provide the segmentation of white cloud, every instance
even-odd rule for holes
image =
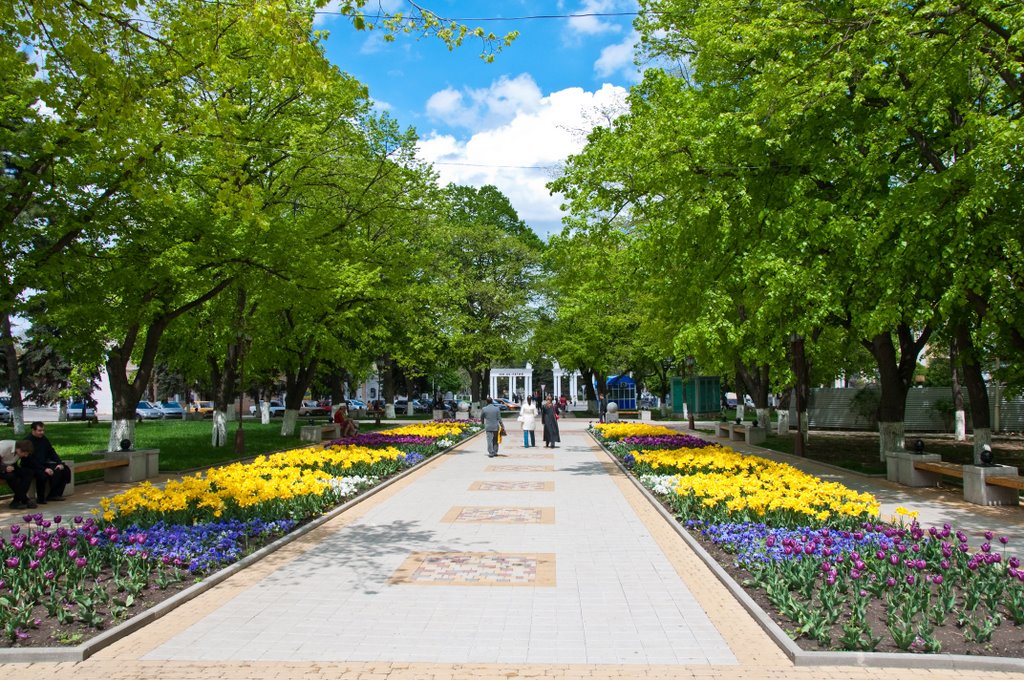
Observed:
[[[622,26],[601,16],[592,16],[621,10],[623,3],[619,0],[584,0],[581,6],[570,13],[577,15],[593,15],[591,16],[576,16],[568,20],[567,24],[570,31],[577,35],[590,36],[621,32]],[[635,2],[630,2],[629,5],[635,6]]]
[[[431,120],[451,126],[460,126],[475,130],[491,128],[509,121],[522,112],[535,110],[542,98],[542,93],[533,79],[526,73],[513,78],[503,76],[488,87],[475,89],[466,88],[461,91],[449,87],[432,95],[427,102],[426,113]]]
[[[595,73],[601,77],[609,77],[620,72],[626,79],[638,83],[641,79],[640,73],[633,61],[634,53],[636,44],[639,40],[639,34],[635,31],[631,31],[621,42],[606,46],[602,51],[594,66]]]
[[[604,121],[622,111],[627,91],[623,88],[607,84],[594,93],[577,88],[569,88],[530,100],[524,97],[523,104],[507,121],[477,130],[467,138],[431,133],[425,136],[419,144],[419,158],[433,163],[443,185],[451,182],[475,186],[494,184],[508,197],[522,218],[542,234],[556,229],[562,214],[560,208],[561,196],[550,196],[545,184],[556,177],[568,155],[581,151],[587,134],[597,121]],[[453,97],[446,102],[457,111],[466,103],[454,103]],[[499,81],[485,91],[500,89],[503,83]],[[525,93],[529,88],[517,90]]]

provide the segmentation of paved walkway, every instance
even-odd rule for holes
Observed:
[[[510,433],[499,459],[487,459],[483,437],[475,438],[151,624],[79,664],[6,665],[3,671],[22,678],[284,678],[288,677],[403,678],[494,678],[517,677],[609,678],[773,678],[994,677],[992,672],[794,667],[656,511],[583,432],[586,420],[562,420],[563,440],[560,449],[522,448],[518,433]],[[946,515],[960,525],[973,520],[1021,536],[1024,526],[1020,508],[977,509],[932,492],[900,491],[884,482],[825,469],[815,471],[878,493],[887,507],[896,503],[920,510],[924,519]],[[46,509],[72,515],[74,504],[70,501]],[[88,504],[92,490],[86,485],[73,503]]]

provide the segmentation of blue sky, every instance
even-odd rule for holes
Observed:
[[[580,149],[590,128],[622,111],[626,90],[641,77],[633,63],[633,16],[578,16],[567,18],[471,21],[475,18],[529,17],[543,15],[602,15],[636,11],[636,0],[506,0],[498,3],[479,0],[426,0],[421,4],[437,13],[502,35],[519,30],[520,37],[488,64],[480,58],[482,45],[472,38],[451,53],[436,39],[401,36],[393,43],[384,43],[377,32],[363,33],[353,30],[344,18],[325,13],[318,16],[318,27],[332,32],[325,45],[328,58],[369,87],[371,97],[403,125],[415,127],[420,137],[420,157],[434,163],[443,183],[454,182],[472,185],[495,184],[509,197],[523,219],[543,236],[559,229],[559,197],[550,197],[543,185],[553,177],[566,156]],[[408,10],[406,0],[380,0],[387,11]],[[378,0],[368,0],[367,14],[377,11]]]

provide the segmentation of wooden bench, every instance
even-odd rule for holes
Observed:
[[[159,449],[141,449],[139,450],[109,452],[105,453],[103,458],[84,461],[66,461],[71,473],[71,480],[65,490],[65,495],[70,495],[74,490],[76,473],[101,470],[104,472],[104,481],[108,483],[132,483],[155,477],[159,474]]]
[[[1007,505],[1018,506],[1020,502],[1020,492],[1024,490],[1024,477],[1019,476],[1016,467],[1004,466],[961,465],[947,462],[935,461],[915,461],[913,467],[915,471],[940,477],[949,477],[963,480],[963,492],[965,501],[981,505]]]
[[[731,431],[730,427],[731,423],[725,421],[721,421],[716,423],[715,428],[715,433],[717,437],[731,438]]]
[[[934,473],[939,475],[963,479],[963,466],[955,463],[922,461],[913,463],[914,469],[921,471]]]

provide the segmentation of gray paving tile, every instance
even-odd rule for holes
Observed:
[[[554,461],[501,460],[502,464],[554,464],[555,472],[488,472],[483,439],[472,441],[466,451],[436,462],[417,481],[370,510],[361,519],[328,536],[313,549],[264,578],[259,585],[243,593],[145,656],[151,660],[403,661],[505,663],[698,663],[736,663],[731,652],[594,455],[583,433],[568,431]],[[531,588],[393,585],[388,579],[413,551],[547,552],[556,554],[556,586]],[[491,525],[441,522],[451,506],[554,506],[555,525]],[[468,491],[473,480],[516,478],[555,481],[555,492]]]

